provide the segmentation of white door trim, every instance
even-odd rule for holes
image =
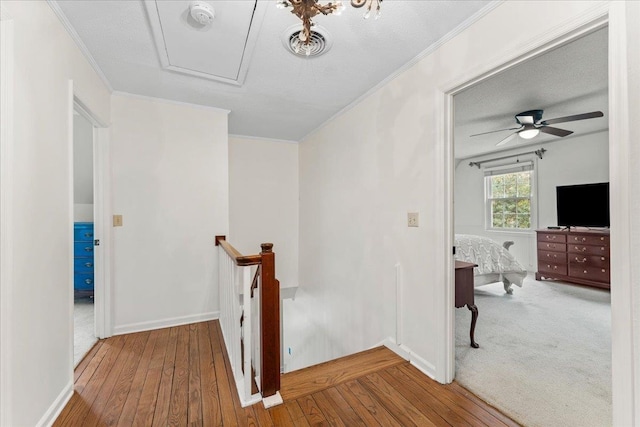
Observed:
[[[93,171],[94,193],[94,238],[100,240],[100,245],[94,250],[94,319],[95,335],[99,338],[105,338],[112,335],[111,316],[111,288],[110,284],[111,258],[111,230],[109,226],[110,210],[110,184],[109,141],[110,132],[107,123],[92,112],[88,106],[83,102],[81,97],[73,87],[73,82],[70,80],[72,103],[71,119],[74,110],[85,118],[94,126],[93,139]],[[71,223],[73,223],[73,190],[71,196]],[[73,152],[73,132],[70,133],[71,156]],[[71,184],[73,187],[73,163],[71,163]]]
[[[0,241],[0,425],[10,425],[12,404],[11,399],[11,354],[10,350],[11,338],[13,258],[12,204],[13,194],[13,81],[14,61],[13,48],[13,21],[0,4],[0,233],[2,237]]]
[[[587,12],[543,35],[538,36],[530,42],[508,51],[499,58],[479,69],[465,70],[451,81],[437,90],[438,134],[438,151],[443,160],[440,173],[444,190],[436,204],[443,207],[444,229],[436,238],[439,245],[448,255],[443,266],[445,280],[444,293],[440,299],[444,304],[438,315],[444,328],[440,328],[437,379],[448,384],[455,376],[454,278],[452,249],[454,228],[453,213],[453,174],[454,168],[453,145],[453,96],[463,90],[506,69],[609,24],[609,87],[610,169],[612,194],[611,203],[612,220],[611,239],[611,260],[612,282],[617,284],[612,291],[612,352],[614,368],[612,374],[613,408],[613,425],[638,425],[639,420],[634,412],[634,382],[639,374],[634,371],[634,343],[632,295],[630,244],[629,234],[631,221],[628,199],[632,192],[629,169],[629,121],[627,115],[627,83],[628,69],[624,60],[626,52],[625,2],[607,2],[597,4]]]

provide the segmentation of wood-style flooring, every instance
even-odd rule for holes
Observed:
[[[285,404],[266,410],[261,403],[245,408],[240,407],[218,321],[195,324],[113,337],[99,342],[75,369],[75,392],[53,426],[188,426],[508,426],[518,425],[454,382],[445,386],[431,380],[390,350],[381,347],[283,375],[281,392]]]

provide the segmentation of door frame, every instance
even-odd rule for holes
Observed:
[[[95,114],[89,108],[82,100],[82,96],[73,85],[73,81],[69,79],[69,91],[70,109],[69,114],[70,128],[68,146],[70,161],[70,224],[73,224],[73,212],[74,208],[73,191],[73,115],[75,111],[89,121],[93,126],[93,176],[94,198],[94,238],[100,240],[100,245],[94,248],[94,332],[97,338],[106,338],[112,335],[111,296],[111,229],[108,224],[111,216],[110,177],[110,162],[109,139],[110,133],[108,124]],[[71,238],[70,257],[70,277],[73,278],[73,238]],[[71,328],[73,328],[73,315],[71,315]],[[70,234],[74,228],[70,225]]]
[[[13,98],[14,48],[13,37],[14,31],[12,18],[0,3],[0,145],[0,233],[2,237],[0,241],[0,425],[8,425],[11,418],[11,357],[10,350],[6,347],[11,341],[11,325],[13,273],[13,215],[12,211],[13,185],[13,125]]]
[[[454,122],[453,99],[455,94],[502,71],[608,25],[609,37],[608,66],[609,70],[609,153],[611,196],[611,252],[616,255],[611,260],[612,283],[616,283],[616,287],[611,289],[612,321],[612,360],[613,425],[635,425],[637,415],[634,410],[634,380],[639,374],[634,371],[634,333],[632,297],[633,289],[630,268],[632,264],[630,233],[631,217],[628,200],[632,190],[628,160],[629,148],[630,125],[627,116],[627,83],[628,69],[626,65],[626,10],[624,2],[607,2],[598,4],[582,15],[569,21],[550,32],[538,36],[528,44],[512,49],[480,69],[465,70],[458,76],[437,90],[437,114],[438,147],[442,161],[441,177],[444,189],[438,202],[443,208],[444,227],[438,239],[446,255],[443,267],[445,280],[444,293],[441,299],[445,304],[438,314],[442,325],[438,355],[439,374],[437,379],[445,383],[453,381],[455,374],[455,330],[454,297],[455,291],[452,247],[454,238],[454,214],[453,199],[454,179],[453,126]]]

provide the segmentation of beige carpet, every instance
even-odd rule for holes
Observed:
[[[456,309],[456,380],[482,398],[525,426],[537,427],[556,426],[604,427],[612,425],[611,390],[611,316],[609,292],[597,289],[535,280],[529,275],[522,288],[514,287],[514,295],[506,295],[500,282],[475,289],[475,298],[479,313],[475,337],[481,348],[475,350],[469,346],[470,311],[465,308]]]
[[[90,350],[97,341],[97,339],[94,334],[94,308],[93,299],[88,297],[76,298],[74,301],[74,367],[78,364],[86,353]]]

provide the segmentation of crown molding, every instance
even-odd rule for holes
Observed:
[[[65,29],[82,53],[88,62],[105,85],[110,93],[113,93],[113,88],[102,70],[74,28],[71,24],[62,10],[56,0],[47,0],[47,2]]]
[[[344,114],[359,104],[365,99],[411,68],[423,59],[433,53],[443,45],[461,33],[507,0],[494,0],[478,11],[428,47],[373,87],[319,125],[301,138],[300,142],[304,142],[315,133],[321,129],[326,125],[338,117]]]
[[[173,100],[162,98],[143,95],[135,94],[127,92],[121,91],[112,91],[112,96],[117,96],[128,97],[143,100],[162,103],[190,107],[192,108],[208,110],[226,114],[230,114],[231,110],[216,107]]]
[[[291,140],[287,140],[274,138],[261,137],[257,136],[253,136],[233,134],[229,134],[229,138],[245,139],[252,140],[275,143],[281,143],[292,144],[297,145],[299,142]]]

